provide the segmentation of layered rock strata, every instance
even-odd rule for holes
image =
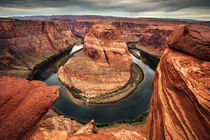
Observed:
[[[70,87],[75,87],[75,88],[85,92],[87,96],[94,97],[101,94],[112,92],[122,87],[129,81],[130,77],[131,66],[132,60],[126,44],[120,36],[120,32],[114,27],[111,25],[98,24],[92,26],[89,31],[86,35],[84,39],[84,46],[83,50],[75,54],[70,58],[66,64],[59,69],[58,74],[60,80],[66,85]]]
[[[58,97],[59,93],[59,87],[54,86],[50,87],[44,83],[39,81],[31,81],[31,82],[26,80],[13,77],[6,76],[2,76],[0,79],[0,140],[15,140],[20,139],[29,135],[29,132],[35,128],[37,124],[44,115],[52,105]]]
[[[1,49],[0,58],[0,75],[10,75],[18,77],[27,78],[37,64],[39,64],[53,56],[65,50],[72,45],[77,41],[76,37],[73,35],[71,31],[65,23],[61,23],[57,21],[38,21],[24,20],[4,19],[0,19],[0,51]]]
[[[168,38],[170,48],[167,48],[163,56],[162,56],[154,77],[153,82],[153,94],[152,98],[149,112],[148,127],[148,139],[162,140],[165,139],[209,139],[210,135],[210,119],[209,115],[210,109],[210,70],[209,55],[208,53],[210,49],[209,44],[210,40],[209,39],[210,35],[206,32],[206,28],[200,29],[202,28],[195,28],[192,26],[180,26],[173,31]],[[172,50],[175,48],[177,50]]]

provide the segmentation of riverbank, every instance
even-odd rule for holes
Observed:
[[[138,50],[139,51],[140,51],[141,56],[136,55],[138,56],[136,56],[135,53],[136,52],[131,51],[131,52],[136,58],[140,60],[146,64],[150,66],[150,69],[151,67],[154,71],[155,70],[159,63],[161,55],[154,51],[152,51],[143,46],[138,45],[137,42],[127,42],[127,44],[129,48],[129,50],[134,49]]]
[[[147,111],[138,116],[134,119],[130,120],[120,120],[110,123],[99,123],[95,122],[95,125],[100,129],[104,129],[118,127],[122,125],[134,126],[134,127],[138,126],[143,125],[147,122],[148,113]],[[70,119],[75,121],[79,123],[84,125],[85,124],[89,123],[89,121],[82,120],[72,117],[68,116],[64,114],[55,108],[53,106],[48,112],[44,118],[45,119],[50,118],[54,116],[63,116],[67,118],[71,118]]]
[[[52,63],[53,61],[60,60],[60,62],[57,62],[56,67],[57,65],[57,70],[60,66],[60,64],[65,58],[64,59],[63,55],[70,53],[72,49],[75,45],[78,45],[82,43],[82,39],[77,39],[79,40],[71,45],[66,49],[51,56],[40,63],[34,66],[34,67],[31,71],[31,72],[26,79],[29,80],[33,80],[34,77],[44,65]],[[61,58],[63,59],[60,59]]]
[[[132,62],[131,71],[131,77],[127,84],[121,88],[117,90],[110,93],[106,93],[96,97],[90,98],[85,97],[87,96],[83,96],[85,93],[73,87],[70,87],[72,88],[67,87],[69,92],[67,92],[67,96],[69,96],[75,103],[80,104],[78,103],[89,104],[110,104],[118,101],[125,98],[131,94],[139,85],[143,80],[144,79],[144,75],[143,71],[137,64],[133,63]]]
[[[99,126],[106,125],[104,126],[110,127],[107,125],[114,122],[118,122],[118,120],[133,120],[138,116],[146,111],[147,111],[152,91],[151,90],[151,81],[154,74],[154,71],[133,56],[132,57],[133,61],[143,70],[144,74],[144,79],[134,92],[130,95],[124,99],[114,103],[102,104],[88,104],[83,101],[83,103],[81,103],[82,100],[77,99],[79,102],[71,100],[77,98],[71,98],[66,94],[72,95],[67,89],[59,80],[57,74],[57,64],[62,65],[64,61],[68,59],[64,56],[67,59],[61,58],[50,64],[43,66],[40,71],[35,78],[39,80],[43,81],[49,85],[55,85],[60,86],[60,94],[59,99],[55,102],[54,107],[65,115],[63,116],[69,117],[76,120],[80,122],[87,122],[92,119],[101,124]],[[82,47],[75,46],[71,52],[75,52]],[[112,126],[117,126],[120,124],[116,123]],[[128,111],[125,113],[126,109]],[[69,53],[67,56],[69,57]],[[63,62],[60,60],[64,60]]]

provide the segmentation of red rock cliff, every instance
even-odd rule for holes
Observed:
[[[167,139],[193,139],[204,140],[210,138],[210,119],[209,115],[210,109],[210,69],[209,54],[210,49],[209,47],[210,37],[209,28],[199,28],[195,26],[180,26],[176,28],[168,38],[170,48],[167,48],[162,57],[156,71],[153,81],[153,93],[149,112],[148,127],[148,139],[160,140]]]
[[[66,49],[71,45],[76,42],[76,38],[68,27],[65,23],[61,23],[57,21],[39,21],[23,20],[1,19],[0,22],[0,51],[1,49],[0,58],[0,75],[14,75],[12,76],[27,78],[28,74],[29,74],[36,64],[38,64],[52,56]]]
[[[20,139],[29,134],[30,131],[34,129],[34,128],[40,120],[52,105],[58,97],[59,93],[59,87],[51,86],[53,87],[48,87],[45,83],[38,81],[31,81],[31,82],[26,80],[13,77],[3,76],[0,79],[0,140],[15,140]]]

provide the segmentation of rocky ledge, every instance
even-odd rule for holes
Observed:
[[[131,74],[131,66],[132,60],[126,44],[122,39],[118,30],[114,26],[107,24],[96,24],[91,27],[86,35],[84,39],[84,46],[83,50],[73,55],[67,62],[67,63],[58,70],[58,75],[61,82],[71,88],[73,87],[81,91],[85,92],[84,96],[89,97],[96,97],[104,94],[113,92],[126,85],[130,78]]]
[[[62,116],[55,116],[51,118],[49,118],[40,123],[38,128],[29,139],[30,140],[50,140],[48,139],[57,140],[145,140],[147,139],[140,134],[135,131],[132,131],[124,129],[119,130],[115,131],[111,131],[110,129],[104,129],[98,130],[94,124],[93,120],[88,123],[89,124],[83,125]]]
[[[202,28],[198,28],[195,26],[183,26],[185,25],[177,27],[168,37],[168,43],[170,48],[167,48],[164,53],[157,68],[153,81],[153,93],[150,108],[148,122],[148,139],[162,140],[165,139],[202,139],[202,140],[210,138],[210,120],[209,116],[210,108],[210,68],[209,55],[210,47],[209,49],[210,35],[209,33],[210,29],[206,27]]]
[[[48,87],[45,83],[38,81],[29,81],[13,77],[6,76],[2,76],[0,79],[0,140],[14,140],[21,139],[24,137],[28,137],[35,127],[40,120],[45,114],[55,101],[58,97],[59,93],[59,87],[54,86]]]

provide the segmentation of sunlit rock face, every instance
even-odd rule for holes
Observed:
[[[62,116],[55,116],[51,118],[48,118],[40,123],[38,127],[34,133],[27,139],[32,140],[50,140],[48,139],[57,140],[147,140],[143,136],[135,131],[125,130],[126,129],[119,130],[116,132],[114,132],[110,129],[102,130],[104,129],[98,130],[96,127],[93,120],[86,124],[87,125],[82,125],[68,118],[66,118]]]
[[[44,83],[40,81],[28,81],[24,79],[6,76],[2,76],[0,79],[0,140],[14,140],[21,139],[28,136],[30,132],[35,128],[37,124],[44,115],[53,104],[58,97],[59,93],[59,87],[54,86],[50,87]]]
[[[93,97],[104,93],[112,92],[122,87],[129,81],[130,77],[131,66],[132,60],[126,44],[122,39],[118,30],[114,26],[107,24],[96,24],[91,27],[86,35],[84,39],[84,46],[83,50],[75,54],[70,58],[66,64],[59,69],[58,74],[60,80],[66,85],[70,87],[74,86],[76,88],[88,94]]]
[[[71,136],[66,140],[146,140],[146,138],[141,136],[142,135],[134,131],[132,131],[121,129],[123,130],[121,130],[117,132],[115,132],[107,131],[96,134],[90,133],[86,133],[78,134]]]
[[[130,71],[131,57],[126,44],[122,39],[120,33],[120,31],[116,29],[117,28],[111,25],[98,24],[93,26],[89,30],[84,39],[84,51],[87,56],[93,59],[97,62],[98,65],[109,65],[110,67],[117,68],[123,71]]]
[[[208,44],[210,43],[208,32],[210,28],[202,28],[206,30],[202,30],[201,28],[196,28],[192,26],[179,26],[169,35],[168,40],[170,48],[168,47],[161,58],[159,65],[156,70],[156,73],[153,80],[153,94],[152,98],[149,112],[148,125],[148,139],[162,140],[163,139],[209,139],[210,135],[210,120],[209,116],[210,108],[210,69],[209,54],[210,49]]]

